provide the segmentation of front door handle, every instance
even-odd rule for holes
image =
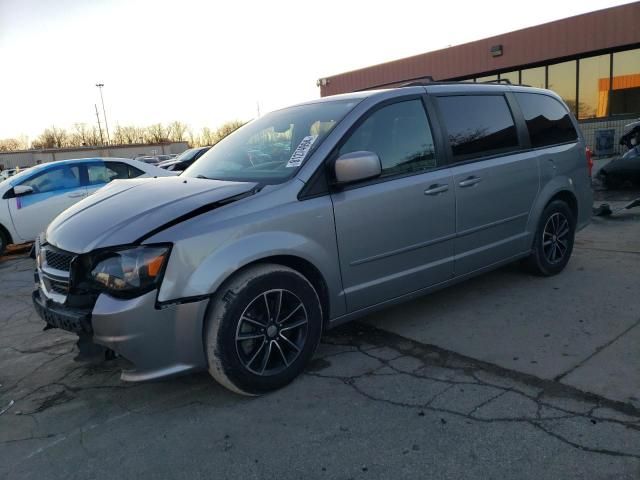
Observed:
[[[448,190],[449,186],[446,184],[443,185],[435,184],[433,185],[432,185],[427,189],[424,192],[425,195],[437,195],[444,192]]]
[[[464,180],[460,181],[458,185],[461,187],[465,188],[466,187],[470,187],[480,182],[481,178],[475,176],[471,176]]]
[[[75,192],[68,194],[69,199],[70,198],[76,198],[84,196],[84,193],[82,192]]]

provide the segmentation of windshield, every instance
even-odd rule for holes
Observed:
[[[179,161],[188,160],[197,154],[196,153],[201,149],[197,148],[194,148],[186,150],[176,157],[172,158],[171,161]]]
[[[282,183],[297,171],[312,150],[317,147],[338,122],[357,104],[356,100],[341,100],[296,106],[270,113],[242,127],[215,145],[182,174],[188,177],[205,177],[210,179],[240,181],[249,181],[270,184]]]

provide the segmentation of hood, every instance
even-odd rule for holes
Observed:
[[[256,183],[233,182],[181,177],[163,177],[114,181],[87,198],[67,209],[52,221],[46,231],[47,242],[63,250],[78,253],[86,253],[98,248],[135,243],[150,233],[161,231],[165,225],[172,225],[187,218],[192,214],[200,214],[216,207],[216,203],[250,192],[256,187]]]

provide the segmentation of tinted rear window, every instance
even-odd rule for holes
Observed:
[[[463,160],[469,158],[489,155],[513,150],[518,148],[517,130],[505,97],[501,95],[479,95],[477,96],[450,96],[438,98],[439,106],[444,122],[453,154],[456,160]]]
[[[540,147],[569,142],[576,141],[577,137],[577,133],[571,120],[570,115],[566,108],[557,100],[547,95],[524,93],[516,93],[516,97],[523,113],[529,132],[531,143],[533,147]]]

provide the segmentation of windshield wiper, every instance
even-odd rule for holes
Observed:
[[[201,179],[205,179],[212,180],[212,179],[201,174],[199,174],[195,177]]]

